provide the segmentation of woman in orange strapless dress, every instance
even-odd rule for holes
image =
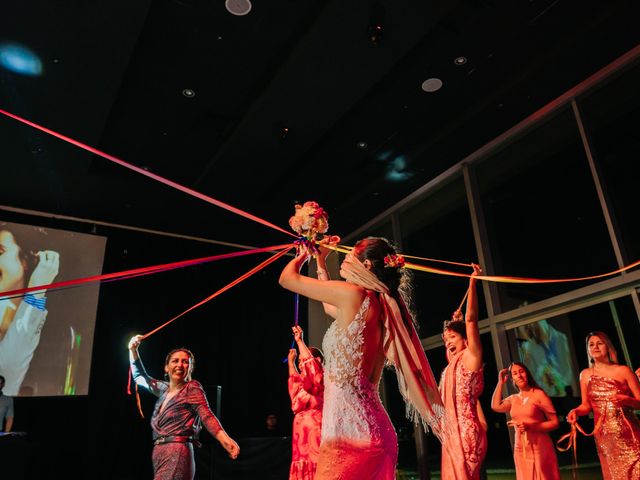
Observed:
[[[511,418],[510,425],[514,426],[516,430],[514,450],[514,459],[516,470],[516,479],[521,480],[560,480],[558,462],[553,443],[547,432],[558,429],[559,423],[553,404],[547,394],[539,387],[526,365],[515,361],[510,367],[499,372],[497,385],[492,398],[492,409],[497,412],[510,413]],[[503,388],[509,377],[519,392],[502,400]]]

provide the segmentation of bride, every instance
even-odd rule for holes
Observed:
[[[359,241],[341,265],[340,274],[346,281],[329,280],[325,259],[330,250],[324,247],[336,243],[337,236],[319,242],[320,251],[316,258],[318,280],[300,274],[300,270],[309,257],[306,251],[301,252],[282,270],[279,283],[287,289],[323,303],[326,313],[335,319],[325,335],[323,347],[326,356],[324,408],[320,452],[315,480],[362,478],[373,480],[394,479],[398,451],[397,438],[392,424],[380,400],[378,386],[385,363],[395,366],[401,391],[414,420],[421,417],[439,437],[442,433],[440,420],[444,414],[437,387],[408,310],[409,276],[403,267],[404,261],[386,239],[370,237]]]

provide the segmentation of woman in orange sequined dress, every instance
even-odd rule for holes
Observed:
[[[514,458],[517,480],[560,480],[560,474],[558,468],[558,462],[553,443],[547,432],[557,429],[559,422],[553,405],[548,395],[538,386],[527,367],[523,363],[514,362],[509,368],[501,370],[498,377],[498,382],[492,398],[492,410],[501,413],[510,413],[511,419],[510,425],[514,426],[516,430],[514,450]],[[509,377],[519,392],[502,400],[503,388]]]
[[[295,367],[296,349],[291,349],[288,356],[289,375],[288,386],[292,409],[294,413],[292,440],[292,460],[289,477],[290,480],[313,480],[315,475],[319,453],[320,446],[322,419],[323,397],[324,390],[323,381],[322,353],[316,348],[309,348],[304,341],[302,328],[296,325],[293,329],[294,338],[299,349],[299,372]]]
[[[575,423],[578,417],[593,411],[595,426],[594,432],[604,480],[640,480],[640,423],[632,410],[640,408],[640,383],[634,373],[628,366],[618,365],[617,353],[608,336],[601,332],[591,332],[586,339],[588,357],[592,366],[582,371],[580,377],[582,403],[568,413],[567,420],[571,423]]]

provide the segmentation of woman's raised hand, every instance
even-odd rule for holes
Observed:
[[[509,368],[504,368],[499,371],[498,376],[498,381],[503,384],[507,383],[509,376],[510,373]]]
[[[298,343],[302,341],[303,341],[303,332],[302,328],[298,325],[292,326],[292,330],[295,342]]]
[[[128,345],[128,349],[134,351],[135,349],[136,351],[144,337],[141,335],[135,335],[135,336],[131,338]]]
[[[483,272],[479,264],[472,263],[473,272],[470,276],[474,277],[478,275],[482,275]]]
[[[571,423],[569,424],[574,424],[577,420],[577,414],[575,411],[575,409],[573,409],[569,411],[566,417],[567,422]]]
[[[38,263],[33,272],[29,280],[28,287],[32,287],[50,284],[55,278],[58,275],[60,258],[59,253],[51,250],[46,250],[44,251],[39,251],[36,255],[38,259]]]
[[[317,242],[318,252],[319,250],[319,255],[323,260],[333,251],[331,248],[327,248],[327,246],[333,247],[339,244],[340,240],[341,240],[339,236],[325,236],[324,238]]]
[[[288,357],[287,356],[289,364],[290,363],[294,363],[296,359],[297,355],[296,349],[294,348],[293,348],[289,350]]]

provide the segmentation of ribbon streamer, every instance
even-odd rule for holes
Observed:
[[[47,128],[7,111],[0,109],[0,113],[6,116],[78,147],[135,172],[194,197],[253,221],[262,224],[291,236],[296,236],[295,234],[247,212],[237,208],[173,181],[126,162],[114,156]]]
[[[171,270],[210,262],[218,260],[284,249],[288,250],[294,246],[292,244],[279,245],[217,255],[190,260],[175,262],[153,266],[140,268],[70,280],[57,282],[45,285],[23,288],[0,293],[0,299],[20,297],[28,293],[49,290],[55,290],[70,287],[78,286],[86,283],[114,281],[148,275]]]
[[[640,260],[616,270],[591,276],[553,279],[547,279],[524,277],[504,276],[475,275],[475,279],[501,283],[534,284],[565,283],[590,280],[603,278],[615,275],[632,269],[636,267],[640,266]],[[471,274],[462,273],[445,270],[433,267],[429,267],[412,263],[406,262],[404,267],[414,270],[441,275],[468,278],[471,277]],[[326,245],[323,247],[343,253],[349,253],[354,247],[340,246],[332,246]],[[455,264],[457,262],[450,262],[442,260],[429,259],[429,260]],[[403,255],[406,258],[419,258],[417,257],[411,257]],[[468,264],[458,264],[466,266]]]
[[[199,307],[235,286],[283,256],[294,246],[290,245],[261,263],[236,279],[199,302],[169,320],[158,327],[147,333],[142,336],[142,340],[147,338],[189,312]]]
[[[295,245],[287,245],[284,249],[269,258],[228,284],[202,300],[167,321],[144,335],[142,335],[142,339],[145,339],[167,326],[184,315],[201,306],[240,283],[286,254]],[[137,407],[142,418],[144,418],[137,384],[134,384]],[[127,394],[131,395],[132,372],[129,366],[127,389]]]
[[[561,452],[565,452],[572,449],[572,478],[576,480],[576,472],[578,467],[577,454],[577,433],[579,432],[585,436],[593,436],[600,428],[602,424],[604,415],[602,415],[599,419],[592,432],[587,434],[578,423],[577,421],[571,424],[570,432],[559,438],[556,443],[556,449]],[[568,442],[566,446],[561,445],[564,441]]]

